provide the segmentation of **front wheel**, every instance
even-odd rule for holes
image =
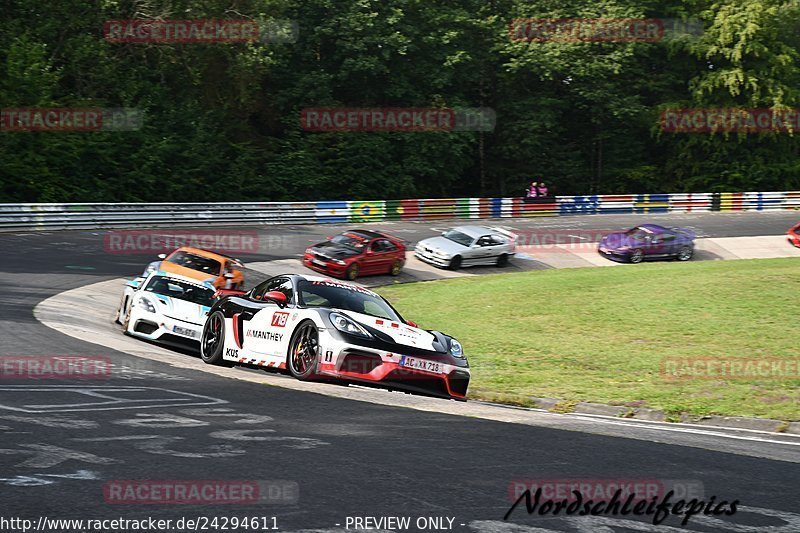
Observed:
[[[642,262],[642,261],[644,257],[643,251],[640,249],[636,249],[631,252],[631,253],[629,257],[629,261],[632,263],[636,264]]]
[[[123,318],[125,311],[126,306],[127,308],[127,297],[123,296],[119,309],[117,310],[117,314],[115,320],[118,324],[122,324],[123,322]]]
[[[319,334],[316,325],[311,321],[306,321],[299,325],[292,338],[289,349],[287,365],[292,376],[300,380],[310,380],[315,376],[317,363],[319,358]]]
[[[676,256],[679,261],[686,261],[690,260],[693,256],[693,251],[692,247],[686,246],[682,246],[684,247],[680,248]]]
[[[206,320],[201,337],[201,358],[205,363],[219,365],[224,363],[223,357],[225,333],[225,327],[224,316],[222,312],[216,311]]]
[[[447,267],[451,270],[457,270],[461,267],[462,261],[462,260],[461,256],[455,256],[450,260],[449,267]]]

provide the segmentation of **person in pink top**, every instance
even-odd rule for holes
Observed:
[[[538,194],[537,196],[540,198],[543,198],[548,196],[548,189],[544,182],[543,182],[537,186]]]
[[[534,180],[526,191],[526,194],[527,198],[537,198],[539,194],[539,184],[536,182]]]

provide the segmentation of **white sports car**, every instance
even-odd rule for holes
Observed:
[[[461,345],[456,339],[437,331],[420,329],[412,322],[403,319],[384,298],[364,288],[344,282],[316,276],[282,275],[267,280],[244,294],[223,296],[212,307],[202,335],[201,356],[206,363],[224,365],[243,364],[286,369],[299,380],[334,379],[378,385],[460,400],[465,399],[470,378],[469,366]]]
[[[123,294],[117,314],[117,321],[123,324],[125,333],[146,339],[174,344],[196,344],[200,339],[207,312],[215,301],[215,290],[211,283],[205,283],[186,277],[161,271],[153,271],[145,277],[138,277],[127,282]]]
[[[446,231],[440,236],[422,240],[415,247],[415,257],[423,261],[439,267],[455,270],[462,266],[475,265],[490,265],[505,266],[508,262],[509,258],[514,256],[516,248],[516,235],[501,228],[480,226],[459,226]]]

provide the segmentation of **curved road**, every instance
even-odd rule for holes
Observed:
[[[407,516],[412,518],[410,530],[384,523],[370,530],[415,531],[414,521],[420,517],[452,519],[452,531],[800,531],[800,500],[796,492],[800,471],[800,441],[776,441],[756,431],[738,439],[736,453],[727,453],[727,437],[701,438],[691,430],[677,434],[667,443],[651,439],[610,436],[574,427],[571,416],[558,417],[548,427],[503,422],[389,406],[271,386],[178,367],[105,348],[57,332],[37,322],[31,310],[44,299],[66,290],[138,273],[150,256],[109,254],[103,251],[103,232],[82,231],[1,235],[0,250],[4,258],[0,280],[0,356],[87,355],[110,357],[115,369],[99,381],[0,380],[0,485],[4,502],[2,517],[100,519],[122,518],[275,517],[280,531],[343,530],[351,517]],[[685,527],[673,516],[654,528],[649,518],[530,516],[519,507],[506,522],[502,520],[511,503],[509,487],[522,480],[602,480],[649,481],[699,490],[706,499],[739,500],[739,512],[732,516],[694,516]],[[246,505],[135,505],[117,502],[108,492],[118,480],[242,480],[272,482],[272,491],[261,492],[268,501]],[[513,221],[518,228],[623,228],[646,219],[696,228],[702,236],[781,235],[798,217],[794,212],[641,216],[600,216]],[[337,227],[297,226],[259,228],[261,250],[241,259],[256,262],[295,257],[308,244],[336,231]],[[425,223],[384,223],[385,229],[412,241],[432,235],[448,221]],[[66,317],[82,313],[77,308],[63,310]],[[176,358],[193,358],[190,354],[173,353]]]

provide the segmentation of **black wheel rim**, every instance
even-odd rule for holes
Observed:
[[[301,327],[298,332],[292,345],[291,356],[291,363],[293,371],[299,375],[307,375],[311,370],[317,358],[318,346],[318,334],[316,329],[311,323]]]
[[[216,353],[218,347],[222,341],[222,321],[218,315],[214,314],[209,319],[203,333],[203,356],[207,358]]]

